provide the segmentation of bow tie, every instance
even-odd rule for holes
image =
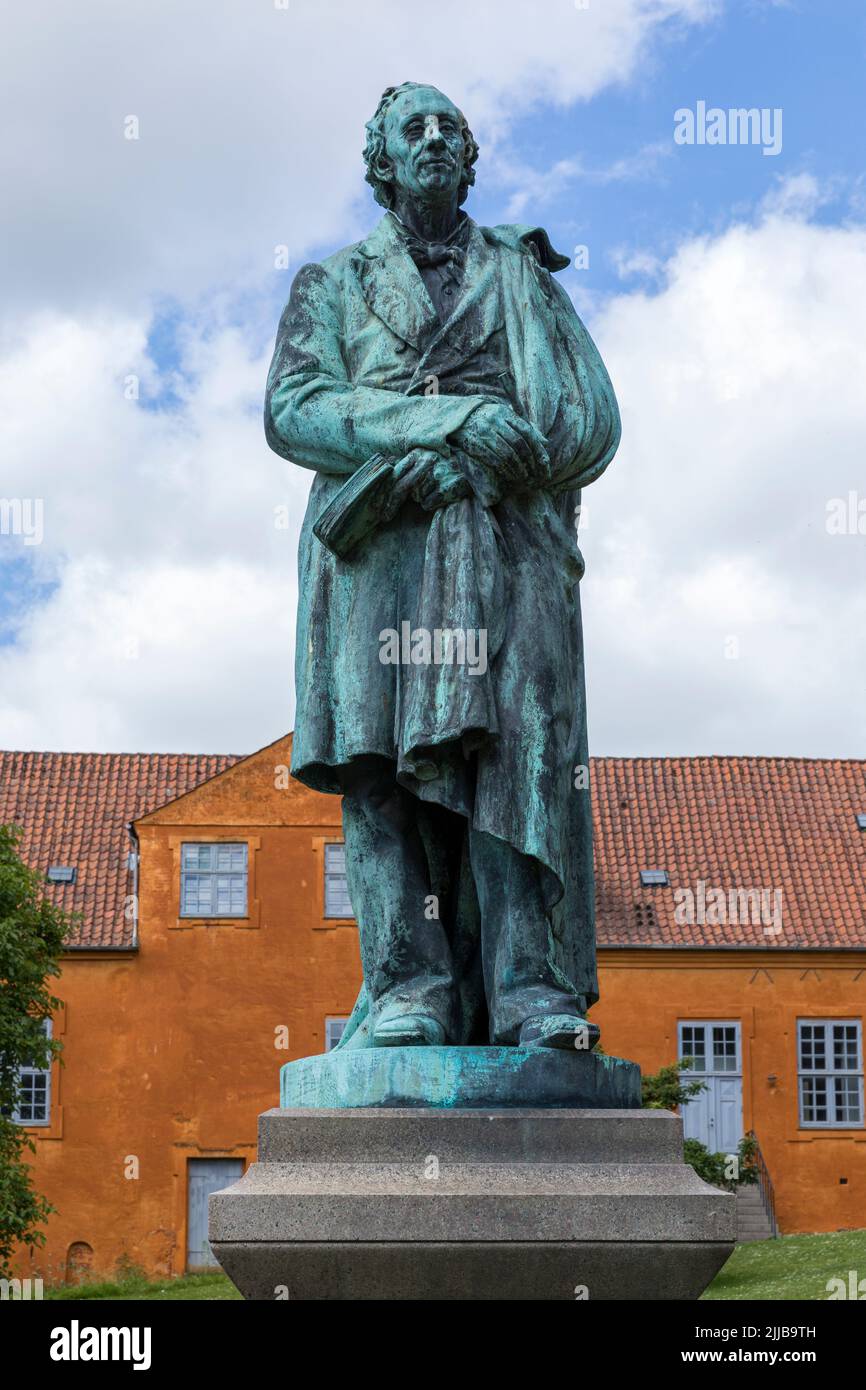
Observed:
[[[465,251],[462,247],[451,244],[427,243],[413,238],[408,248],[412,257],[419,269],[434,268],[447,265],[457,269],[462,269],[465,261]]]

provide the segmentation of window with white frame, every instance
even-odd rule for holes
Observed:
[[[862,1127],[864,1108],[864,1082],[861,1020],[798,1020],[798,1067],[800,1118],[801,1127],[839,1128]]]
[[[723,1074],[728,1073],[739,1074],[741,1070],[739,1042],[739,1025],[735,1022],[680,1022],[679,1027],[679,1054],[681,1059],[691,1058],[693,1072],[699,1075]]]
[[[328,1016],[325,1021],[325,1033],[326,1051],[332,1050],[340,1039],[348,1022],[348,1018],[344,1016]]]
[[[337,919],[352,919],[354,915],[348,889],[346,870],[345,847],[344,843],[330,843],[325,845],[325,855],[324,914],[326,918]]]
[[[246,917],[248,912],[248,846],[244,843],[215,842],[211,843],[184,843],[181,852],[181,888],[180,899],[181,917],[220,917],[235,918]]]
[[[46,1126],[50,1124],[51,1086],[51,1073],[50,1064],[46,1069],[31,1065],[24,1065],[19,1068],[17,1102],[11,1118],[18,1124],[24,1126]],[[51,1020],[43,1020],[43,1031],[49,1039],[52,1033]]]

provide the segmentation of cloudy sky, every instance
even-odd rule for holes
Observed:
[[[450,0],[411,7],[402,0],[150,0],[147,5],[47,0],[7,14],[0,68],[0,178],[4,192],[0,359],[0,746],[34,749],[252,751],[292,727],[296,543],[311,475],[268,452],[260,425],[263,388],[277,320],[297,266],[359,238],[379,216],[362,176],[363,127],[385,86],[412,78],[437,84],[464,108],[483,151],[467,209],[479,222],[540,222],[574,263],[561,277],[602,350],[621,402],[625,436],[612,468],[586,495],[584,597],[591,743],[594,753],[862,756],[866,753],[866,194],[862,133],[866,13],[860,0]],[[702,109],[765,109],[765,143],[678,143],[679,111]]]

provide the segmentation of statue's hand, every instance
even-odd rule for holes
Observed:
[[[452,464],[434,451],[418,448],[410,452],[395,466],[394,473],[395,485],[393,495],[395,511],[410,495],[426,510],[432,511],[472,494],[468,480],[453,468]]]
[[[476,408],[462,426],[450,438],[450,442],[497,478],[506,491],[542,487],[550,480],[550,463],[545,440],[537,429],[518,415],[511,407],[499,402],[488,402]]]

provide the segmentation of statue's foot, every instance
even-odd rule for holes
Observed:
[[[590,1051],[600,1039],[600,1028],[579,1015],[554,1015],[533,1017],[524,1021],[519,1034],[518,1046],[530,1045]]]
[[[442,1046],[445,1042],[445,1030],[437,1020],[428,1016],[416,1014],[407,1014],[389,1018],[381,1021],[373,1028],[373,1043],[377,1046]]]

